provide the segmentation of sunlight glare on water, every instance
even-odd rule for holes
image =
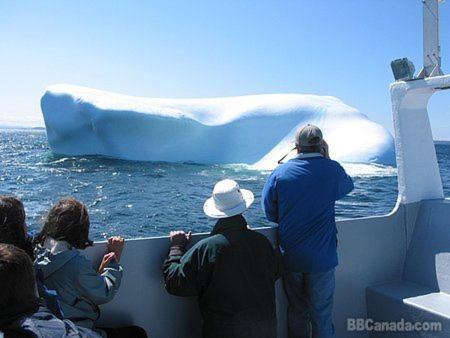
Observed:
[[[27,211],[29,228],[37,231],[41,225],[41,217],[57,199],[64,196],[73,196],[85,202],[89,207],[91,218],[91,231],[93,239],[101,239],[113,234],[119,234],[128,238],[164,235],[176,228],[198,232],[209,232],[215,221],[206,217],[202,210],[204,201],[210,194],[216,181],[226,178],[236,179],[242,187],[253,191],[255,195],[255,203],[245,214],[251,226],[268,226],[260,206],[260,197],[263,186],[270,172],[253,170],[247,165],[207,165],[184,163],[133,162],[94,156],[82,157],[54,156],[48,146],[45,130],[2,130],[0,134],[0,193],[16,195],[23,200]],[[356,188],[348,197],[337,203],[336,213],[338,218],[352,218],[374,215],[386,214],[393,208],[397,195],[396,168],[367,164],[344,164],[345,168],[354,179]],[[450,146],[437,146],[438,156],[442,167],[447,168],[450,158]],[[444,188],[448,193],[450,178],[446,171],[443,174]]]

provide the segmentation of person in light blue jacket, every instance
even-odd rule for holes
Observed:
[[[95,322],[100,316],[99,305],[104,304],[112,300],[120,287],[123,269],[119,263],[124,244],[124,240],[120,237],[113,237],[109,238],[106,252],[98,270],[94,269],[92,262],[79,251],[93,244],[89,237],[89,217],[87,209],[84,204],[72,198],[64,198],[52,207],[45,220],[43,228],[36,239],[37,244],[35,266],[37,273],[48,288],[56,290],[64,316],[78,325],[89,328],[94,328]],[[127,328],[113,329],[101,328],[108,337],[125,336],[143,337],[147,336],[142,329],[137,327],[129,327]],[[121,330],[120,335],[116,330]],[[136,332],[130,335],[130,331]]]
[[[92,262],[88,259],[74,247],[64,244],[49,237],[42,246],[37,246],[37,254],[35,265],[38,276],[40,276],[47,287],[57,290],[58,296],[64,316],[79,325],[90,328],[94,326],[94,322],[99,318],[100,312],[98,306],[107,303],[112,300],[120,286],[123,271],[121,266],[115,259],[110,261],[97,271],[92,266]]]

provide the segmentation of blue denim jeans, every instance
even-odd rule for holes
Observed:
[[[310,273],[292,272],[286,271],[283,278],[284,286],[289,303],[288,308],[288,338],[331,338],[335,337],[335,333],[332,316],[333,308],[333,300],[335,285],[335,269],[329,271],[317,273]]]

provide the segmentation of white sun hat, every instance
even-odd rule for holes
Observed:
[[[206,215],[213,218],[224,218],[234,216],[242,213],[249,208],[254,201],[254,196],[252,192],[244,189],[240,189],[238,183],[233,180],[226,179],[216,183],[211,197],[205,201],[203,209]]]

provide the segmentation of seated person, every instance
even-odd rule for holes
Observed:
[[[34,260],[34,256],[32,238],[27,233],[26,217],[23,203],[17,198],[10,196],[0,196],[0,243],[12,244],[22,249],[29,255],[32,260]]]
[[[215,185],[212,197],[205,202],[204,211],[207,215],[218,220],[209,237],[198,242],[186,252],[186,246],[190,238],[190,233],[186,234],[182,231],[174,231],[170,233],[171,248],[163,268],[166,289],[171,294],[185,297],[197,296],[203,319],[203,338],[275,338],[277,334],[277,327],[275,297],[275,282],[280,276],[280,259],[269,240],[263,235],[249,228],[245,219],[241,214],[253,203],[254,197],[250,191],[241,189],[234,180],[222,180]]]
[[[62,310],[66,318],[70,319],[78,325],[94,329],[94,324],[100,315],[99,305],[104,304],[112,300],[120,286],[123,269],[119,263],[124,244],[124,239],[120,237],[112,237],[108,239],[107,250],[97,272],[92,266],[92,262],[78,251],[94,244],[89,238],[89,231],[90,223],[87,209],[84,204],[72,198],[66,198],[61,200],[53,206],[46,217],[42,230],[36,238],[37,243],[35,266],[37,273],[41,275],[46,286],[57,291]],[[138,327],[126,327],[115,329],[108,328],[100,329],[110,337],[146,337],[145,331]]]
[[[32,261],[29,256],[21,249],[9,244],[0,244],[0,304],[2,304],[0,311],[0,336],[7,338],[25,338],[72,337],[95,338],[101,338],[101,335],[89,329],[77,326],[69,320],[63,320],[59,319],[53,315],[41,304],[35,293],[36,288]]]
[[[17,198],[10,196],[0,196],[0,243],[11,244],[25,251],[29,256],[31,260],[34,260],[34,256],[32,238],[27,233],[26,217],[23,203]],[[55,290],[48,290],[38,276],[37,281],[37,286],[40,297],[47,308],[55,315],[59,318],[63,318]]]

